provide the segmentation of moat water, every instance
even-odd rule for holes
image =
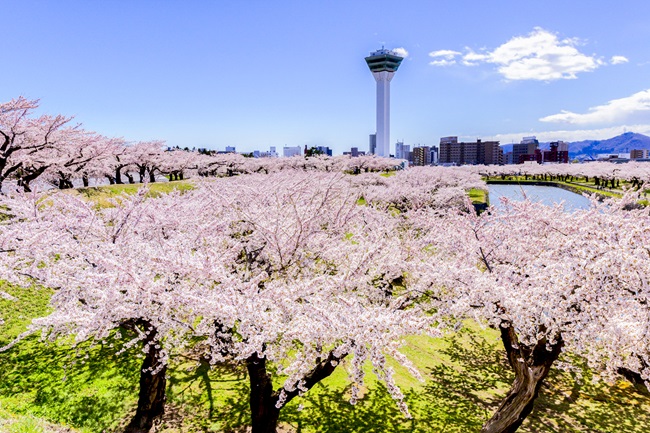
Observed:
[[[539,202],[548,205],[553,205],[558,203],[562,203],[566,211],[589,208],[590,204],[589,199],[583,196],[560,188],[548,186],[508,184],[493,184],[488,186],[489,192],[489,201],[492,206],[499,207],[503,206],[500,197],[506,197],[511,200],[524,200],[525,197],[532,201]]]

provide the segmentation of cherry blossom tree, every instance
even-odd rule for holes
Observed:
[[[146,181],[152,183],[156,182],[156,174],[160,172],[161,165],[163,164],[164,152],[163,154],[164,141],[146,141],[136,143],[131,146],[128,151],[130,153],[132,162],[135,166],[139,175],[139,182],[142,183]]]
[[[419,274],[446,287],[453,296],[436,300],[435,307],[457,321],[472,318],[499,330],[508,361],[516,376],[511,388],[492,418],[483,427],[482,432],[515,432],[530,412],[544,380],[563,352],[586,355],[593,365],[604,364],[612,371],[633,357],[626,346],[642,350],[634,353],[631,370],[647,375],[647,370],[641,368],[638,359],[648,360],[643,347],[628,340],[628,345],[621,345],[621,330],[612,325],[612,316],[615,322],[642,329],[643,322],[630,306],[635,303],[622,300],[621,287],[630,287],[634,294],[639,293],[639,277],[631,284],[621,286],[620,267],[630,266],[634,260],[620,260],[622,253],[616,246],[610,254],[619,258],[618,263],[602,259],[614,244],[605,240],[626,229],[620,218],[642,224],[649,217],[638,218],[630,214],[619,214],[614,218],[601,207],[572,213],[564,212],[561,206],[551,207],[529,202],[506,202],[504,210],[491,209],[479,216],[470,211],[449,213],[445,217],[426,208],[413,213],[409,218],[422,226],[424,248],[430,245],[436,260],[431,257],[424,264],[436,263]],[[633,267],[627,275],[636,275],[647,267],[647,259],[642,268]],[[596,231],[594,220],[602,226]],[[629,251],[630,246],[618,245]],[[611,345],[604,349],[606,340]]]
[[[407,359],[397,351],[399,339],[405,334],[421,332],[427,320],[417,306],[407,307],[410,297],[394,289],[395,281],[405,279],[407,255],[395,233],[397,219],[371,207],[357,205],[359,194],[342,175],[284,173],[273,176],[244,176],[229,184],[239,192],[232,197],[215,188],[209,195],[235,212],[232,237],[240,241],[241,257],[232,270],[243,283],[225,297],[222,292],[211,290],[202,296],[213,362],[219,361],[228,356],[245,363],[249,374],[253,432],[275,432],[281,408],[330,374],[350,355],[353,401],[363,382],[363,363],[369,360],[394,397],[406,412],[402,395],[392,379],[392,370],[386,366],[387,353],[413,369]],[[284,384],[278,389],[272,388],[275,375],[285,376]]]
[[[46,170],[39,164],[33,163],[40,161],[42,153],[50,150],[55,147],[60,136],[59,131],[70,122],[71,118],[60,115],[53,116],[49,115],[43,115],[36,118],[32,117],[32,113],[38,106],[38,100],[28,100],[22,96],[0,105],[0,191],[6,179],[12,176],[24,179],[28,183],[42,174]]]
[[[191,215],[198,202],[183,200],[176,193],[149,201],[143,191],[133,197],[124,196],[111,208],[98,210],[92,204],[66,194],[49,195],[45,206],[41,205],[39,196],[11,198],[3,197],[3,204],[14,218],[2,227],[3,233],[20,232],[22,236],[3,236],[3,250],[12,252],[3,257],[4,277],[19,281],[26,275],[56,290],[50,301],[53,310],[51,314],[33,321],[27,333],[42,332],[44,337],[52,340],[61,335],[74,335],[76,342],[99,341],[116,338],[116,351],[140,344],[144,355],[137,410],[126,432],[147,432],[164,411],[167,361],[171,348],[183,348],[193,325],[198,319],[191,307],[184,304],[187,292],[197,285],[213,283],[214,277],[232,258],[222,261],[224,250],[208,250],[201,233],[209,230],[211,237],[220,232],[218,221],[202,228],[194,218],[179,218],[173,215]],[[119,337],[126,330],[132,338],[126,344]],[[209,268],[210,282],[200,281],[207,276],[200,268]],[[224,283],[228,273],[218,280]]]
[[[101,136],[95,133],[79,130],[69,132],[64,145],[57,147],[52,153],[46,163],[47,167],[44,175],[52,184],[60,189],[69,189],[75,186],[74,181],[80,181],[84,187],[89,187],[90,177],[99,178],[107,171],[107,164],[119,157],[124,151],[124,143],[122,139],[113,139]]]

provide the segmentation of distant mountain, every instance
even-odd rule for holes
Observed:
[[[618,136],[603,140],[586,140],[574,142],[569,142],[569,151],[570,159],[587,159],[596,158],[598,154],[611,154],[628,153],[633,149],[650,149],[650,137],[645,135],[631,132],[627,132]],[[512,151],[512,144],[508,144],[501,146],[504,153]],[[549,149],[549,142],[540,143],[540,149]]]
[[[627,132],[618,136],[604,140],[588,140],[570,143],[569,148],[570,158],[586,159],[595,158],[599,154],[605,154],[609,153],[613,154],[628,153],[633,149],[650,149],[650,137],[645,135],[631,132]]]

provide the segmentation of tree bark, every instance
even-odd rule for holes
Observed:
[[[285,399],[280,408],[276,407],[282,390],[274,391],[271,378],[266,369],[265,358],[259,358],[256,353],[247,359],[247,366],[250,384],[250,402],[252,421],[252,433],[276,433],[279,416],[281,408],[299,394],[301,390],[285,391]],[[332,351],[325,360],[318,359],[313,369],[303,377],[303,388],[309,390],[317,383],[331,375],[342,359],[346,357],[346,353],[336,357]]]
[[[160,349],[156,348],[157,342],[157,332],[149,324],[145,324],[145,329],[151,329],[144,342],[148,347],[142,366],[140,374],[140,384],[138,404],[135,415],[123,433],[148,433],[151,429],[156,421],[163,415],[166,398],[166,365],[161,367],[160,354]]]
[[[115,183],[118,184],[123,184],[121,175],[122,175],[121,171],[122,167],[121,166],[117,166],[115,169]]]
[[[275,407],[278,400],[278,396],[273,390],[273,386],[271,378],[266,369],[266,359],[258,357],[257,352],[247,359],[247,366],[250,384],[250,403],[252,422],[252,433],[276,433],[277,425],[280,413],[280,409]]]
[[[519,344],[517,335],[513,327],[509,325],[500,329],[503,343],[507,353],[508,360],[515,373],[515,379],[507,395],[491,419],[486,422],[481,430],[482,433],[511,433],[516,431],[531,412],[533,408],[534,401],[537,397],[543,381],[547,376],[553,363],[560,355],[563,345],[561,338],[547,350],[547,339],[541,339],[534,347],[529,347]]]

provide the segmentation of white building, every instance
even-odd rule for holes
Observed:
[[[301,148],[300,146],[285,146],[283,149],[283,156],[286,157],[298,156],[302,155]]]
[[[376,143],[376,154],[379,156],[390,157],[390,83],[403,58],[392,51],[383,49],[370,53],[370,56],[365,58],[366,62],[376,81],[377,85],[377,89],[376,93],[377,97],[377,109],[376,118],[377,122]]]

